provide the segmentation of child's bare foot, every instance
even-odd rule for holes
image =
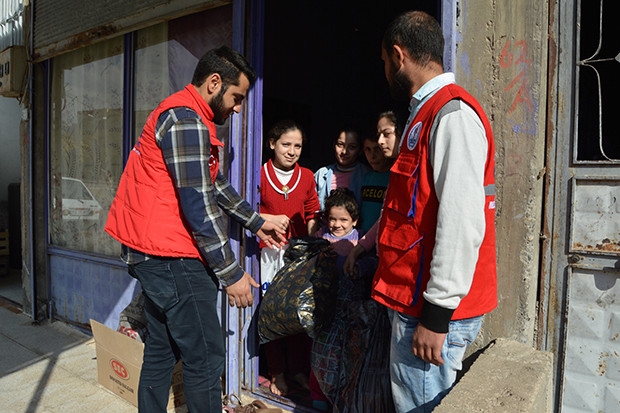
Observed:
[[[299,372],[301,373],[298,373],[293,376],[293,380],[297,383],[303,388],[307,390],[310,390],[309,382],[309,378],[306,374]]]
[[[279,396],[285,396],[288,391],[288,386],[286,382],[284,373],[280,373],[272,376],[271,381],[269,388],[272,393]]]

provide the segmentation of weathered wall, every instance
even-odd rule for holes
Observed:
[[[458,22],[461,26],[462,38],[457,44],[455,67],[457,81],[478,98],[490,118],[496,139],[496,170],[498,275],[499,307],[486,318],[476,346],[483,346],[496,337],[503,337],[534,345],[537,308],[536,303],[539,268],[539,238],[543,205],[543,184],[545,152],[544,119],[546,102],[547,6],[536,0],[520,0],[509,2],[498,2],[483,0],[469,0],[459,5]]]

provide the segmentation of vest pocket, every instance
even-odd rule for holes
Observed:
[[[380,262],[378,272],[378,281],[374,289],[406,306],[414,305],[419,298],[423,264],[423,249],[422,245],[423,235],[414,227],[409,219],[401,214],[388,208],[384,208],[383,213],[384,224],[378,238]]]

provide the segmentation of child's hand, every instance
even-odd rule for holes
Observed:
[[[263,226],[258,230],[256,234],[267,246],[271,248],[276,247],[282,248],[286,243],[286,238],[285,236],[286,230],[281,228],[281,227],[270,220],[265,220]]]
[[[262,218],[274,224],[277,228],[281,230],[285,233],[288,228],[290,224],[290,220],[287,216],[283,214],[279,215],[265,214],[260,214]]]
[[[348,275],[352,278],[356,278],[358,275],[358,269],[355,264],[359,256],[365,251],[362,245],[358,244],[351,250],[347,257],[343,266],[344,273]]]
[[[290,219],[285,215],[273,215],[271,219],[273,222],[285,231],[287,230],[290,224]]]

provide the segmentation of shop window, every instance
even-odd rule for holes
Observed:
[[[53,246],[74,250],[117,257],[120,250],[119,243],[103,231],[109,208],[114,197],[124,164],[123,147],[131,147],[139,136],[146,118],[162,99],[190,83],[196,63],[207,50],[222,45],[232,45],[232,6],[227,5],[169,21],[136,32],[131,36],[135,40],[132,50],[126,50],[122,36],[77,50],[53,59],[51,67],[50,123],[50,241]],[[123,80],[127,71],[131,71],[133,90],[127,91]],[[131,136],[123,136],[123,126],[125,118],[131,126]],[[133,67],[124,66],[125,54],[133,53]],[[218,136],[226,137],[229,131],[227,127],[218,129]],[[123,97],[132,94],[133,107],[128,106]]]
[[[191,82],[195,66],[202,55],[209,49],[223,45],[232,46],[232,6],[225,6],[180,18],[138,31],[136,35],[136,42],[134,80],[135,85],[134,92],[134,142],[140,134],[147,116],[159,103],[164,98],[176,91],[180,90]],[[219,136],[227,136],[228,130],[222,129],[217,131]]]
[[[50,128],[50,197],[51,201],[50,218],[50,240],[53,245],[81,251],[96,252],[112,255],[118,252],[118,247],[103,231],[107,211],[114,195],[114,190],[122,169],[123,73],[123,46],[122,37],[87,47],[56,58],[52,62]]]

